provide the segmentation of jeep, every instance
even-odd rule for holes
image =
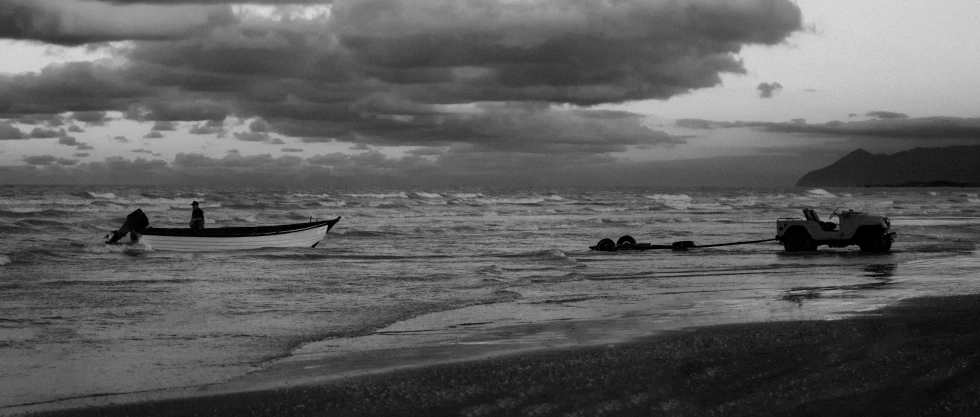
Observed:
[[[821,221],[812,208],[804,208],[803,213],[805,218],[778,218],[776,240],[780,241],[787,252],[814,251],[821,245],[827,245],[831,247],[844,247],[857,244],[862,252],[876,253],[889,251],[896,236],[895,232],[890,231],[890,220],[886,216],[859,212],[838,208],[834,210],[827,221]],[[832,221],[836,217],[838,222]]]

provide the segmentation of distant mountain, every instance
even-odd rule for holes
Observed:
[[[918,148],[889,155],[883,154],[873,154],[862,149],[855,150],[829,166],[805,174],[795,185],[806,187],[859,186],[980,186],[980,146],[953,146],[938,148]]]

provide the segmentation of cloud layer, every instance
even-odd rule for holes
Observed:
[[[776,45],[801,28],[800,9],[790,0],[615,0],[611,1],[573,0],[480,1],[420,0],[259,1],[245,6],[219,1],[183,1],[6,0],[0,7],[0,38],[68,45],[86,45],[110,53],[113,59],[51,66],[37,73],[0,75],[0,114],[11,116],[75,112],[74,121],[106,123],[104,111],[123,111],[128,119],[154,122],[195,121],[194,134],[225,134],[217,123],[229,116],[262,119],[265,127],[226,138],[280,144],[271,134],[297,138],[306,143],[337,141],[363,145],[449,147],[455,151],[428,157],[451,159],[468,155],[499,162],[503,155],[552,155],[552,159],[537,163],[565,164],[583,155],[603,157],[638,146],[676,145],[684,141],[649,127],[640,115],[590,109],[593,105],[650,99],[664,99],[720,84],[722,74],[747,72],[738,54],[746,44]],[[9,124],[0,126],[0,138],[19,139]]]

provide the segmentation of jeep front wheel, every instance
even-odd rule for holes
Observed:
[[[816,250],[816,246],[812,241],[808,233],[797,230],[789,232],[785,235],[782,241],[785,249],[788,252],[811,251]]]

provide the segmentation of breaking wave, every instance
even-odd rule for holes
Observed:
[[[812,190],[807,190],[806,195],[807,197],[818,198],[833,198],[837,197],[836,195],[827,191],[823,189],[810,189]]]

